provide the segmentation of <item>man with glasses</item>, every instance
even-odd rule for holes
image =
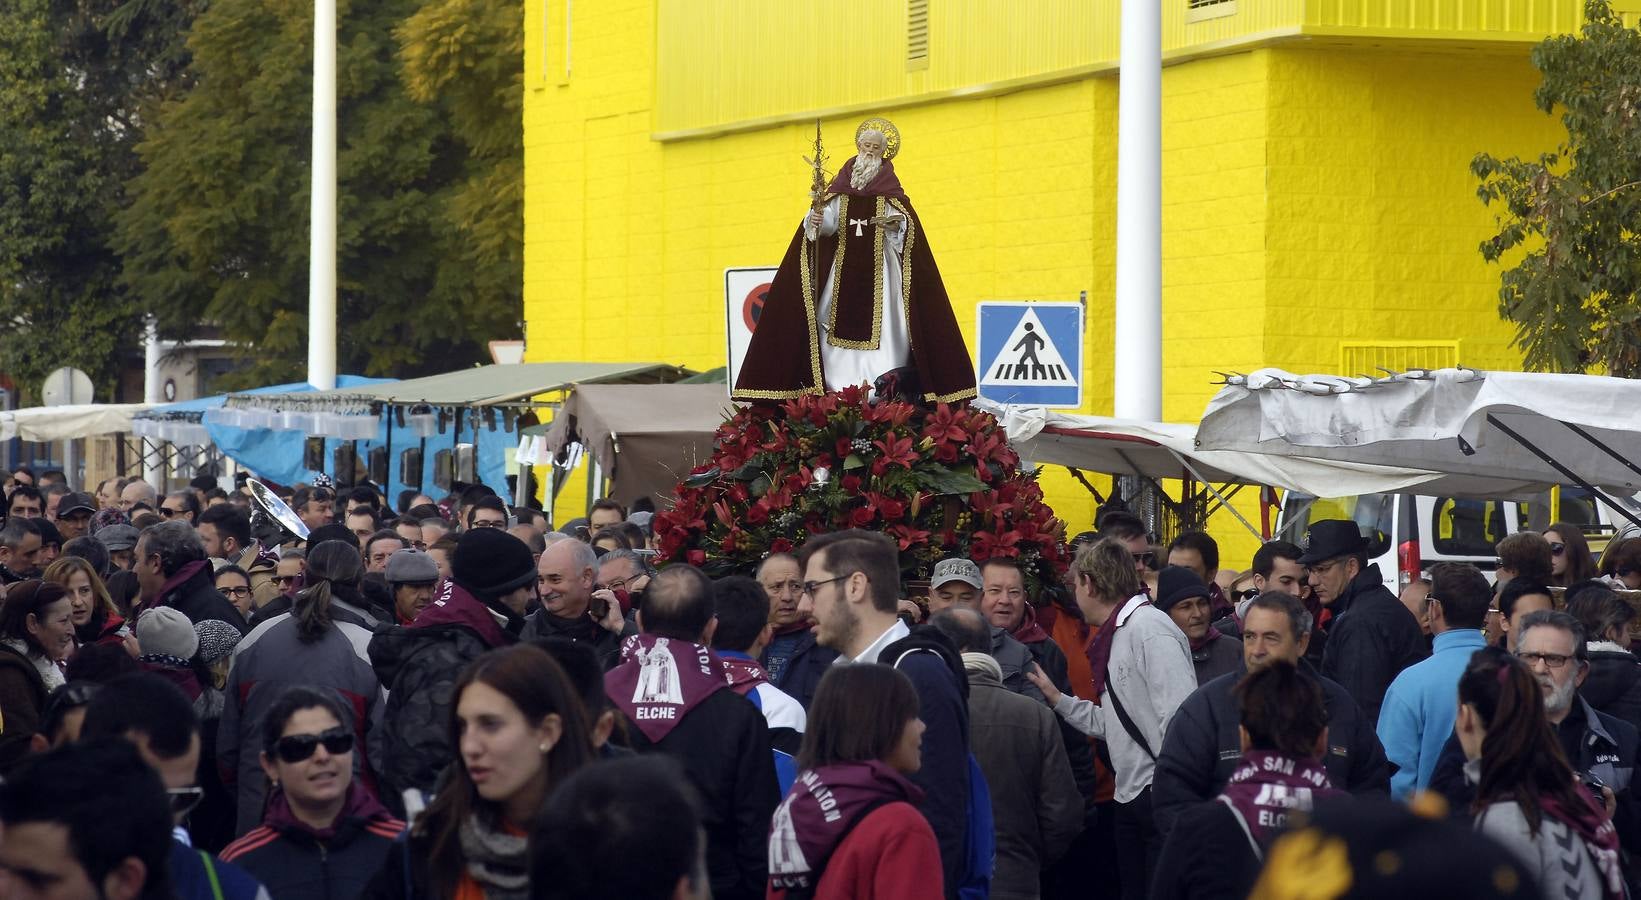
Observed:
[[[118,503],[118,507],[130,515],[135,507],[142,505],[152,508],[156,507],[157,493],[154,487],[141,479],[131,479],[121,490]]]
[[[1377,722],[1386,690],[1402,670],[1426,657],[1427,651],[1419,622],[1386,586],[1379,566],[1367,562],[1368,541],[1355,522],[1347,520],[1323,520],[1313,523],[1307,531],[1307,549],[1297,562],[1307,568],[1309,581],[1319,602],[1332,614],[1321,674],[1343,685],[1362,708],[1368,722]]]
[[[607,552],[600,560],[597,584],[600,589],[616,592],[623,592],[630,597],[640,596],[649,583],[652,573],[638,554],[634,550],[618,549]],[[635,603],[629,602],[622,605],[630,608]]]
[[[66,493],[59,502],[55,523],[64,542],[87,535],[93,514],[97,511],[96,501],[89,493]]]
[[[196,525],[200,511],[200,505],[198,497],[191,491],[180,491],[169,494],[162,502],[158,511],[162,517],[168,520],[181,521],[191,526]]]
[[[266,900],[268,892],[245,871],[193,848],[194,839],[184,824],[205,795],[197,780],[201,747],[199,720],[191,702],[178,687],[159,675],[146,672],[122,676],[109,682],[88,702],[81,739],[118,738],[129,741],[162,782],[170,801],[174,827],[169,864],[173,887],[181,900],[218,897],[233,900]]]
[[[802,572],[796,555],[780,552],[768,555],[758,566],[754,575],[770,599],[770,620],[772,635],[759,658],[774,686],[796,699],[807,709],[820,680],[837,656],[837,651],[818,645],[809,617],[798,611],[802,585]]]
[[[508,513],[505,503],[498,497],[492,495],[481,498],[466,508],[465,519],[467,529],[486,528],[506,529],[508,525]]]
[[[1516,640],[1515,656],[1528,666],[1543,690],[1547,718],[1575,772],[1587,783],[1596,781],[1614,793],[1617,805],[1613,821],[1625,849],[1633,858],[1641,849],[1641,813],[1634,802],[1632,784],[1641,739],[1633,725],[1594,709],[1578,692],[1589,671],[1584,629],[1577,619],[1564,612],[1545,610],[1523,616]],[[1447,741],[1430,787],[1444,795],[1455,810],[1469,809],[1474,797],[1474,786],[1463,773],[1466,757],[1455,736]]]
[[[880,662],[894,666],[911,680],[919,696],[919,717],[926,727],[922,740],[922,768],[910,778],[926,792],[920,808],[934,830],[941,853],[947,895],[952,897],[969,876],[964,852],[970,794],[967,707],[957,675],[941,654],[901,643],[911,632],[897,613],[901,586],[897,544],[884,534],[851,529],[816,536],[804,544],[799,557],[805,575],[798,607],[800,615],[814,618],[817,643],[840,652],[833,665]],[[947,638],[941,637],[947,653],[956,655]]]
[[[1152,537],[1144,521],[1134,514],[1115,509],[1100,516],[1098,522],[1098,538],[1112,538],[1123,544],[1133,558],[1136,571],[1141,580],[1143,592],[1149,595],[1154,593],[1158,568],[1155,549],[1152,545]]]
[[[1399,800],[1428,787],[1443,745],[1453,732],[1457,709],[1457,686],[1473,654],[1487,645],[1483,630],[1492,591],[1482,572],[1469,564],[1438,564],[1432,568],[1427,614],[1434,640],[1432,656],[1403,670],[1390,684],[1375,728],[1389,761],[1398,768],[1391,780],[1392,794]]]

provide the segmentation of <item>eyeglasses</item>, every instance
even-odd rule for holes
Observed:
[[[806,595],[812,598],[820,587],[852,577],[853,573],[850,573],[821,581],[803,581],[800,593],[800,597]]]
[[[1550,545],[1552,555],[1557,556],[1561,556],[1566,549],[1565,544],[1561,543],[1551,542]]]
[[[476,520],[471,523],[470,528],[505,528],[506,524],[505,520]]]
[[[239,587],[223,587],[218,589],[220,593],[231,598],[239,597],[241,598],[251,596],[252,592],[251,588],[247,586],[241,586]]]
[[[1530,667],[1541,660],[1549,669],[1558,669],[1563,667],[1574,657],[1569,655],[1535,652],[1517,652],[1517,657],[1522,660]]]
[[[276,585],[281,587],[293,585],[299,576],[293,575],[276,576],[271,577],[271,581]]]
[[[162,506],[158,511],[163,518],[172,518],[177,516],[186,514],[186,510],[175,509]]]
[[[339,755],[351,752],[353,748],[355,739],[353,733],[344,728],[338,727],[316,734],[289,735],[281,738],[276,742],[274,750],[284,763],[294,764],[310,758],[321,744],[330,755]]]
[[[1155,562],[1155,553],[1151,551],[1143,552],[1131,552],[1132,559],[1135,563],[1150,566]]]
[[[1307,572],[1321,575],[1325,575],[1330,572],[1333,568],[1339,564],[1339,560],[1334,560],[1313,565],[1306,567]]]
[[[186,815],[199,804],[203,796],[203,789],[198,786],[191,787],[166,789],[171,811],[174,816]]]
[[[601,589],[613,591],[622,590],[627,590],[631,583],[644,577],[648,573],[639,573],[627,578],[609,580],[598,585]]]

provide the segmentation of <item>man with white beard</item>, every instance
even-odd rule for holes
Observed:
[[[732,395],[739,401],[779,401],[860,384],[872,385],[885,373],[896,372],[898,390],[924,400],[950,402],[975,397],[974,373],[921,224],[890,162],[900,149],[900,134],[889,121],[876,117],[860,124],[855,137],[857,155],[845,162],[801,224],[772,283]]]

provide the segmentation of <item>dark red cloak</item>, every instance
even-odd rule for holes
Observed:
[[[891,161],[885,160],[878,175],[864,189],[854,190],[848,182],[855,162],[851,157],[829,186],[826,202],[841,194],[849,205],[836,233],[809,244],[800,225],[770,286],[761,315],[731,395],[740,401],[778,401],[825,391],[818,311],[820,293],[840,247],[845,244],[845,258],[856,252],[846,218],[876,215],[880,201],[886,214],[902,213],[908,219],[902,268],[911,356],[909,364],[917,370],[926,401],[952,402],[976,396],[973,367],[918,216],[896,178]],[[833,339],[875,344],[878,328],[874,313],[876,293],[869,267],[854,267],[840,282],[835,303]],[[819,282],[810,284],[809,253],[818,248]]]

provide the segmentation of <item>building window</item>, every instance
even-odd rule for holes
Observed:
[[[929,39],[929,0],[908,0],[907,31],[907,71],[928,69]]]
[[[1454,367],[1458,364],[1459,346],[1458,341],[1420,341],[1340,342],[1340,375],[1383,375],[1378,369],[1383,368],[1403,372],[1413,369],[1437,369]]]
[[[1235,15],[1237,11],[1237,0],[1186,0],[1186,22],[1191,23]]]

